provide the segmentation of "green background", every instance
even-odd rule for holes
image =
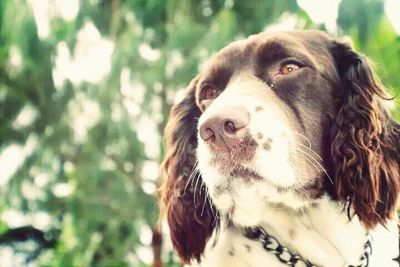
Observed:
[[[158,182],[158,167],[163,155],[162,133],[172,101],[197,72],[202,62],[214,52],[233,40],[265,30],[269,25],[293,18],[296,28],[326,29],[324,24],[314,23],[305,11],[300,8],[295,0],[251,1],[106,0],[79,1],[77,13],[69,19],[64,18],[54,7],[58,1],[43,1],[49,4],[45,12],[49,17],[48,34],[39,31],[33,12],[33,1],[13,0],[0,0],[0,158],[3,168],[0,172],[0,265],[12,262],[17,266],[145,266],[162,262],[168,266],[177,266],[167,242],[163,245],[162,254],[158,253],[159,243],[152,240],[158,214],[155,189]],[[336,27],[331,34],[351,36],[358,50],[368,55],[375,64],[375,69],[392,95],[397,95],[400,87],[400,38],[384,13],[384,0],[341,0]],[[399,97],[392,109],[395,118],[400,119]],[[77,64],[62,64],[62,53]],[[60,78],[58,71],[65,71],[68,65],[71,73]],[[103,70],[102,76],[90,75],[98,69]],[[78,56],[93,55],[89,59]],[[88,30],[85,38],[83,29]],[[86,48],[79,43],[86,42]]]

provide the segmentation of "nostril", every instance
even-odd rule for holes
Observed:
[[[211,128],[206,128],[205,130],[205,134],[204,138],[205,136],[204,140],[206,140],[206,141],[215,137],[215,135]]]
[[[224,128],[226,132],[226,133],[230,134],[234,134],[236,131],[235,123],[232,121],[229,120],[224,123]]]
[[[211,139],[215,138],[215,134],[211,128],[209,127],[201,127],[200,132],[200,137],[205,141],[207,141]]]

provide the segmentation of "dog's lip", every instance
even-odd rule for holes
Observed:
[[[230,175],[234,177],[238,177],[251,180],[260,180],[263,178],[253,170],[242,166],[239,167],[234,169],[230,172]]]

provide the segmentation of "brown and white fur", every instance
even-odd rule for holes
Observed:
[[[166,131],[167,152],[163,165],[164,183],[162,187],[161,209],[168,221],[173,246],[183,263],[204,266],[283,266],[272,253],[265,251],[260,243],[244,237],[242,228],[259,226],[278,239],[282,244],[318,266],[337,267],[348,264],[357,265],[362,254],[367,231],[372,235],[372,254],[369,267],[399,266],[393,259],[399,256],[396,208],[400,186],[400,128],[384,108],[384,102],[388,101],[383,88],[373,73],[366,58],[356,52],[348,42],[317,31],[294,31],[274,34],[262,33],[230,44],[215,55],[189,85],[184,99],[172,108]]]

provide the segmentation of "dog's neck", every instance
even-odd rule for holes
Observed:
[[[272,206],[268,206],[264,211],[260,226],[273,236],[278,239],[280,243],[314,264],[326,267],[338,267],[347,264],[358,264],[359,258],[364,252],[364,247],[367,232],[355,215],[350,221],[341,204],[332,200],[328,197],[323,197],[301,212],[294,212],[289,209]],[[212,237],[205,256],[205,260],[202,266],[229,266],[228,262],[232,261],[233,266],[288,266],[279,262],[274,255],[263,248],[260,242],[251,240],[243,236],[242,226],[224,223],[217,238],[216,246],[211,245],[214,241]],[[398,266],[391,259],[397,256],[397,229],[394,221],[388,224],[387,229],[381,226],[373,230],[373,256],[369,267],[382,266],[382,258],[386,259],[384,266]],[[382,249],[389,246],[392,251]],[[375,261],[381,265],[374,265]]]

